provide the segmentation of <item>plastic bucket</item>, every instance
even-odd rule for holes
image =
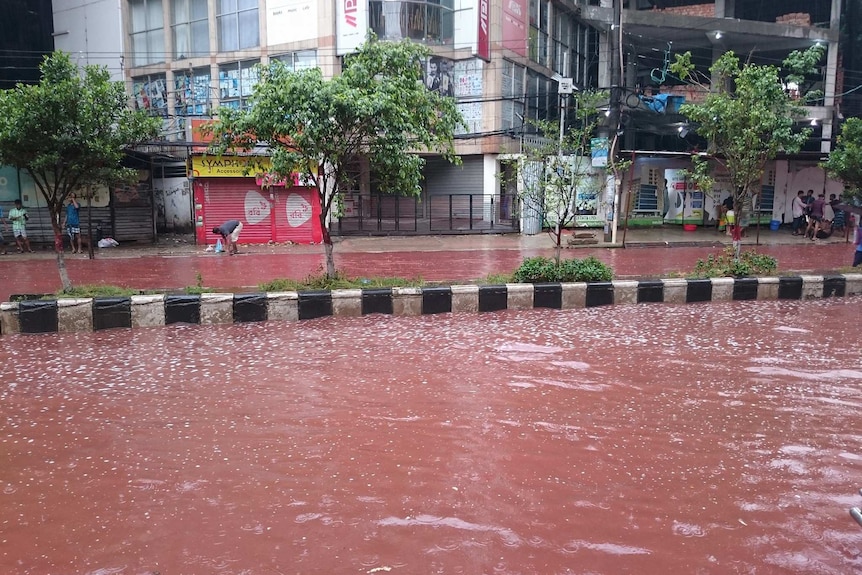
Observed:
[[[771,220],[770,225],[770,230],[775,231],[779,230],[780,224],[781,226],[781,221],[779,220]]]
[[[684,231],[696,231],[698,225],[694,224],[684,224],[683,227]]]

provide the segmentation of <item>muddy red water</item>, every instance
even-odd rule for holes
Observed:
[[[184,326],[78,334],[3,337],[0,352],[0,458],[0,574],[432,574],[603,574],[850,573],[862,570],[862,531],[847,514],[862,485],[862,361],[859,350],[862,298],[800,302],[743,302],[689,306],[648,305],[564,311],[547,310],[402,318],[382,316],[210,327]]]

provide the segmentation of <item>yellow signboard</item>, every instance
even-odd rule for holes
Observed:
[[[271,162],[268,157],[232,156],[220,156],[209,155],[205,156],[192,156],[192,177],[255,177],[256,174],[269,172],[271,168]]]

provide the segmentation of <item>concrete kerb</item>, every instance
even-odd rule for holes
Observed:
[[[199,295],[168,298],[164,295],[140,295],[129,298],[61,299],[52,301],[0,303],[0,334],[90,331],[118,327],[152,327],[180,321],[208,325],[260,320],[291,321],[316,317],[357,317],[370,313],[412,316],[436,313],[474,313],[506,309],[521,310],[537,308],[575,309],[599,305],[629,305],[644,302],[660,302],[674,304],[744,300],[806,299],[862,295],[862,274],[838,274],[825,276],[810,275],[756,278],[669,279],[657,280],[618,280],[614,282],[480,285],[457,285],[427,288],[411,287],[384,289],[349,289],[315,292],[272,292],[260,294],[207,293]],[[182,314],[167,310],[182,305]]]

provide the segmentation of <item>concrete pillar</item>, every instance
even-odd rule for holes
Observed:
[[[831,142],[833,131],[833,125],[837,74],[839,46],[837,42],[830,42],[827,49],[827,55],[826,74],[824,88],[824,105],[834,112],[823,120],[822,129],[821,152],[828,153],[831,151]]]
[[[735,0],[715,0],[715,18],[735,18]]]

